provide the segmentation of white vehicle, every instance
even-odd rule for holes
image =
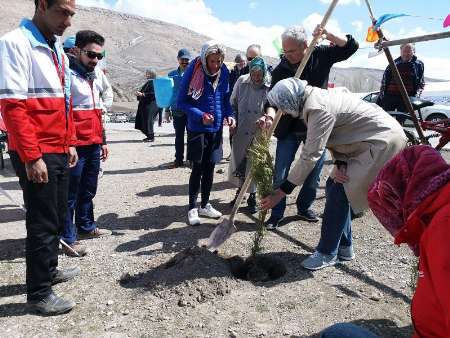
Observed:
[[[126,113],[120,112],[121,113],[116,113],[115,116],[114,121],[118,123],[126,123],[128,121],[128,117]]]
[[[438,104],[434,104],[420,109],[421,116],[424,121],[435,121],[445,119],[450,119],[450,106],[446,105]],[[366,101],[373,103],[376,103],[379,94],[378,90],[377,92],[366,93],[362,94],[361,98]],[[414,103],[411,97],[411,101],[414,106]]]

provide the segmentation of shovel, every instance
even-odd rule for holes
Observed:
[[[234,219],[245,194],[249,187],[252,181],[250,173],[246,178],[236,199],[230,215],[228,219],[225,218],[213,231],[207,241],[206,246],[210,250],[215,250],[227,240],[233,233],[237,229],[234,223]],[[315,47],[321,38],[322,37],[316,35],[308,47],[300,65],[296,72],[295,77],[300,78],[301,75]],[[333,0],[328,9],[321,23],[321,27],[325,27],[326,24],[338,2],[338,0]],[[271,137],[283,114],[282,110],[278,110],[276,114],[271,127],[268,132],[269,137]]]

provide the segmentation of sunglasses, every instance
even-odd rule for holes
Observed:
[[[256,57],[247,57],[247,61],[250,62]]]
[[[93,59],[97,58],[98,60],[102,60],[104,56],[104,53],[98,53],[91,51],[81,50],[88,58]]]

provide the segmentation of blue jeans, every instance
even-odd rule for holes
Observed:
[[[350,205],[346,196],[343,184],[334,182],[333,178],[328,178],[326,185],[326,200],[321,229],[321,237],[318,245],[316,249],[321,253],[336,256],[339,246],[352,246],[351,213]]]
[[[77,231],[81,233],[89,233],[97,227],[94,221],[93,204],[93,199],[96,195],[100,165],[101,145],[77,146],[77,151],[79,158],[77,165],[70,169],[69,191],[68,204],[68,210],[63,232],[61,237],[66,243],[71,244],[77,240]],[[75,224],[73,222],[75,215]]]
[[[289,134],[288,136],[277,141],[274,177],[273,185],[276,190],[287,178],[293,161],[294,161],[296,153],[302,141],[305,141],[294,134]],[[314,168],[308,176],[303,184],[296,201],[298,212],[301,213],[309,209],[316,198],[317,190],[320,180],[320,175],[323,166],[325,155],[325,151],[321,157],[317,162]],[[286,208],[286,198],[283,198],[272,210],[272,217],[275,218],[280,219],[284,216],[284,212]]]
[[[338,323],[326,329],[321,333],[320,338],[379,338],[378,336],[371,332],[366,329],[356,325],[348,323]]]
[[[185,113],[175,112],[173,115],[173,124],[175,131],[175,160],[179,162],[184,162],[184,150],[185,144],[184,139],[187,126],[187,117]]]

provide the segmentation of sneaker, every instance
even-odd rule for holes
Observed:
[[[352,246],[342,246],[340,247],[339,247],[337,256],[340,261],[350,261],[354,259],[355,257],[354,251]]]
[[[78,267],[71,267],[73,268],[68,268],[60,270],[57,270],[57,272],[53,280],[52,281],[52,285],[53,285],[69,281],[69,280],[73,279],[81,273],[81,269]]]
[[[75,305],[73,301],[62,299],[64,298],[59,297],[53,293],[52,293],[43,299],[38,301],[28,301],[27,304],[30,309],[37,311],[45,315],[58,315],[66,313],[72,310]]]
[[[312,210],[308,209],[308,210],[300,212],[300,210],[297,214],[300,219],[303,220],[314,223],[319,221],[319,219],[318,217]]]
[[[265,225],[267,230],[273,230],[277,228],[278,227],[281,220],[281,218],[278,218],[271,216],[268,220]]]
[[[318,270],[327,267],[335,265],[337,262],[337,256],[328,255],[320,253],[321,252],[316,251],[311,255],[303,261],[302,260],[301,266],[309,270]]]
[[[222,213],[215,209],[214,209],[210,203],[208,203],[204,208],[200,207],[198,210],[198,214],[202,216],[213,218],[220,218],[222,215]]]
[[[196,208],[194,208],[188,211],[188,221],[190,225],[196,225],[200,224],[200,219],[198,213],[198,209]]]
[[[86,255],[87,254],[87,250],[86,246],[82,245],[78,242],[75,242],[71,244],[68,244],[72,250],[63,245],[62,248],[63,252],[68,256],[73,257],[82,257]],[[76,254],[77,252],[78,254],[78,255]]]
[[[91,239],[104,237],[112,235],[112,232],[109,230],[96,228],[90,232],[86,233],[78,233],[78,238],[81,240]]]

